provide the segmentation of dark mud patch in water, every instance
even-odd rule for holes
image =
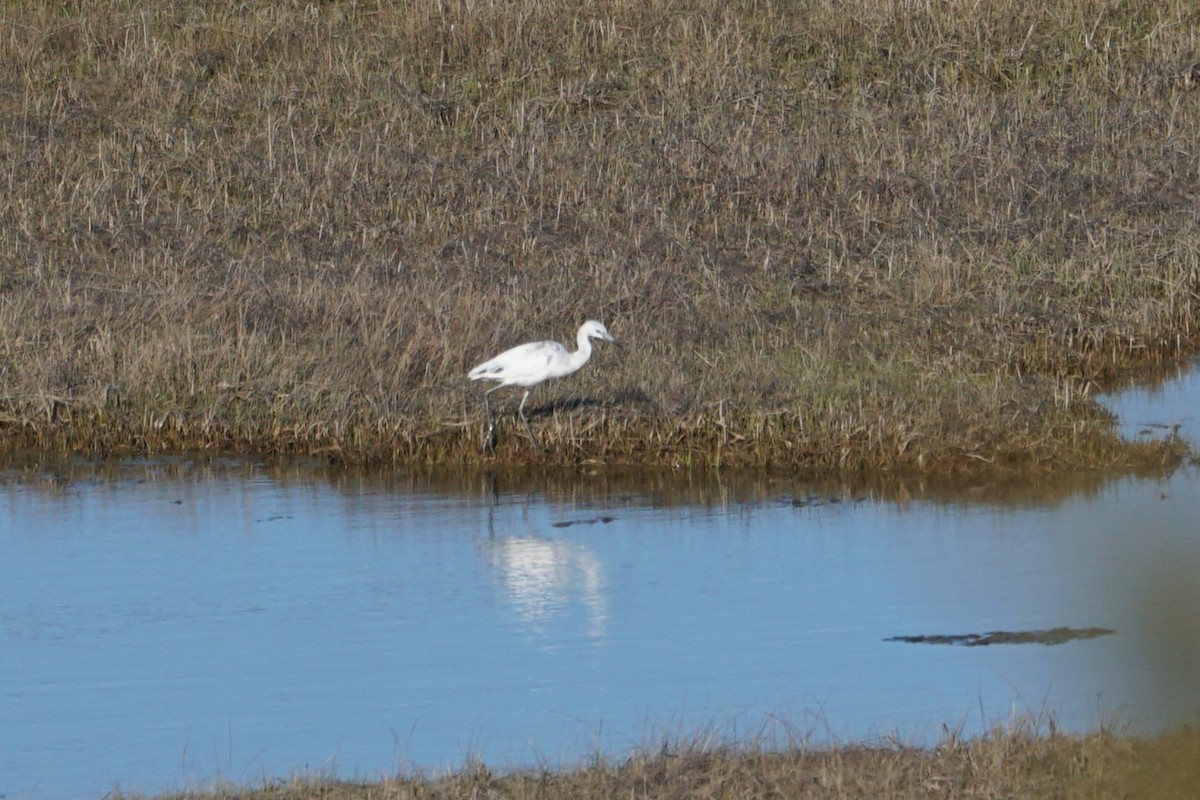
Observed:
[[[1004,644],[1027,644],[1056,645],[1076,640],[1091,639],[1114,634],[1114,630],[1096,627],[1077,629],[1062,627],[1057,627],[1052,629],[1028,631],[995,631],[983,634],[929,635],[901,636],[891,637],[884,640],[920,644],[932,644],[959,645],[971,647]]]
[[[581,525],[609,524],[615,521],[617,517],[609,516],[602,516],[593,518],[574,520],[565,520],[552,523],[552,527],[557,528],[564,528]]]

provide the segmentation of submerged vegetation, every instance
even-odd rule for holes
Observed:
[[[546,453],[532,453],[518,425],[504,425],[495,457],[503,461],[781,464],[804,469],[945,469],[1154,461],[1171,453],[1121,444],[1091,397],[1118,369],[1192,353],[1199,337],[1200,11],[1193,2],[864,2],[850,15],[840,3],[622,0],[479,3],[11,3],[0,23],[0,169],[0,446],[135,452],[198,448],[316,454],[347,461],[463,462],[481,459],[482,402],[464,374],[471,365],[522,340],[568,337],[583,319],[600,318],[629,349],[603,353],[580,375],[536,390],[529,406]]]

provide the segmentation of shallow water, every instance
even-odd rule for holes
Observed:
[[[372,778],[407,769],[455,768],[474,756],[497,766],[574,763],[598,752],[616,756],[663,739],[697,736],[831,743],[896,735],[907,741],[935,742],[947,728],[972,733],[1022,715],[1080,732],[1109,723],[1145,732],[1198,721],[1195,566],[1200,563],[1200,473],[1190,466],[1164,476],[1112,480],[1089,475],[1037,486],[812,486],[771,475],[613,472],[440,476],[331,471],[292,465],[162,460],[106,465],[32,465],[4,473],[0,493],[0,797],[99,797],[107,791],[153,792],[225,779],[241,782],[305,772]],[[1113,629],[1114,634],[1056,645],[942,646],[885,641],[893,636],[1042,630],[1060,627]]]
[[[1157,438],[1173,433],[1196,445],[1200,445],[1200,386],[1200,361],[1180,363],[1155,373],[1151,381],[1142,381],[1139,376],[1131,376],[1116,393],[1100,398],[1100,402],[1119,416],[1121,433],[1128,438]]]

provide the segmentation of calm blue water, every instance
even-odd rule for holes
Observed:
[[[1160,375],[1152,385],[1142,385],[1131,382],[1116,394],[1101,398],[1101,403],[1117,413],[1121,421],[1120,428],[1126,438],[1152,438],[1175,432],[1189,442],[1200,444],[1200,361],[1180,364]]]
[[[1027,714],[1079,732],[1107,723],[1148,731],[1197,720],[1194,567],[1200,563],[1200,473],[1190,467],[1162,477],[1007,490],[987,486],[952,495],[911,486],[855,490],[797,485],[780,476],[625,474],[433,477],[316,471],[297,467],[162,460],[93,468],[83,465],[11,469],[0,484],[0,795],[7,798],[101,797],[106,791],[146,792],[309,772],[373,778],[401,770],[453,768],[476,756],[496,766],[557,765],[696,734],[824,743],[897,735],[907,741],[935,742],[947,727],[969,733]],[[1054,646],[953,647],[886,642],[887,637],[1060,627],[1111,627],[1115,635]]]

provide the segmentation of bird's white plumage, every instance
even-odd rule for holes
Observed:
[[[590,359],[593,348],[590,340],[599,339],[616,344],[615,340],[602,323],[592,320],[584,323],[577,332],[578,349],[574,353],[556,341],[537,341],[516,346],[473,368],[468,374],[469,379],[495,381],[498,385],[484,393],[485,409],[488,419],[488,430],[484,445],[486,450],[492,441],[494,427],[488,402],[489,393],[505,386],[519,386],[527,389],[517,410],[532,440],[536,443],[523,412],[530,388],[546,380],[564,377],[577,371]]]
[[[593,348],[590,340],[596,338],[616,343],[604,325],[596,321],[589,321],[581,326],[577,334],[578,349],[573,353],[557,341],[537,341],[516,346],[473,368],[467,375],[472,380],[489,380],[498,382],[501,386],[514,385],[528,388],[549,379],[564,377],[580,369],[590,358]]]
[[[560,343],[549,341],[527,343],[515,347],[476,367],[468,375],[473,380],[492,380],[501,381],[503,385],[532,386],[550,377],[560,377],[568,373],[557,375],[550,374],[555,365],[564,365],[570,353]]]

